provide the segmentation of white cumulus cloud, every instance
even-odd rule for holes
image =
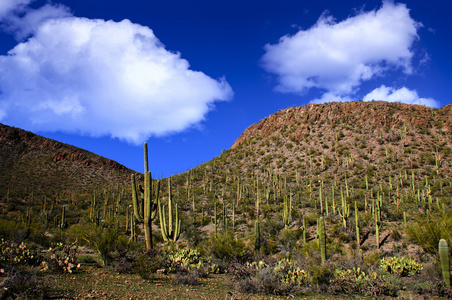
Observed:
[[[414,104],[423,105],[431,107],[439,107],[439,103],[435,100],[431,98],[425,98],[419,97],[418,93],[414,90],[411,90],[405,87],[397,89],[383,85],[375,89],[366,95],[363,99],[365,101],[380,100],[390,102],[397,102],[409,104]]]
[[[202,72],[191,70],[188,61],[181,58],[180,53],[168,51],[161,43],[150,28],[125,20],[118,22],[71,17],[60,17],[46,20],[36,28],[32,37],[10,50],[7,55],[0,56],[0,121],[30,130],[53,131],[64,131],[99,136],[107,135],[134,143],[141,143],[150,136],[156,136],[181,131],[202,121],[215,102],[231,99],[233,91],[225,79],[214,80]]]
[[[361,12],[340,22],[336,22],[332,17],[325,14],[321,16],[315,25],[308,29],[299,31],[295,34],[283,36],[276,45],[265,45],[265,53],[261,59],[261,65],[268,72],[276,75],[278,81],[277,90],[281,92],[304,93],[307,89],[315,88],[338,96],[355,93],[362,82],[383,75],[390,70],[401,70],[407,74],[412,73],[412,63],[413,53],[411,49],[414,41],[418,39],[417,30],[422,25],[411,18],[406,5],[384,1],[380,9],[367,12]]]

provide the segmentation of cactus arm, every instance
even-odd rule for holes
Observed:
[[[172,208],[171,189],[171,178],[168,178],[168,188],[169,192],[168,205],[168,229],[167,233],[171,236],[173,232],[173,222],[172,217],[173,217],[172,212]]]
[[[165,206],[162,207],[160,201],[158,203],[159,215],[161,232],[163,237],[164,241],[169,242],[171,241],[176,242],[180,235],[181,222],[179,219],[179,212],[177,202],[175,205],[175,210],[176,210],[174,218],[175,218],[175,223],[173,227],[173,225],[172,199],[171,198],[171,182],[169,178],[168,185],[169,189],[168,206],[168,222],[165,213]]]
[[[138,200],[136,187],[135,176],[134,174],[131,175],[132,185],[132,196],[134,215],[135,217],[138,222],[142,222],[143,221],[143,217],[141,216],[140,215],[138,209]]]
[[[164,208],[165,208],[164,205],[163,207],[163,209],[159,200],[158,208],[159,206],[159,215],[160,225],[162,236],[164,240],[164,241],[168,241],[166,223]]]
[[[176,242],[178,239],[180,235],[181,220],[179,218],[179,213],[178,206],[176,203],[176,226],[173,237],[173,241]]]

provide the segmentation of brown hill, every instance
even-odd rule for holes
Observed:
[[[118,163],[85,150],[31,133],[24,130],[0,124],[0,194],[5,195],[8,190],[11,192],[44,194],[53,195],[64,191],[73,192],[91,191],[108,187],[129,184],[130,180],[130,175],[133,171]]]
[[[232,161],[235,157],[239,157],[242,170],[257,171],[270,168],[282,173],[294,172],[318,174],[326,172],[340,175],[346,171],[361,173],[371,166],[380,170],[393,171],[418,169],[423,172],[439,169],[444,177],[451,174],[450,160],[452,123],[451,104],[437,110],[424,106],[382,102],[383,101],[314,104],[281,110],[248,127],[230,148],[233,153],[228,160]]]

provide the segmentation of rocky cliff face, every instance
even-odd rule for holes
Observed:
[[[36,193],[57,193],[65,190],[72,191],[85,191],[101,189],[107,186],[129,184],[130,175],[133,171],[118,163],[85,150],[37,135],[27,131],[0,124],[0,195],[4,194],[6,190],[21,192],[28,192],[32,190]]]

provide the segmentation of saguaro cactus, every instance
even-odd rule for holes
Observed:
[[[439,255],[443,278],[445,282],[447,287],[450,288],[450,279],[449,260],[448,245],[446,241],[447,240],[441,239],[439,242]]]
[[[379,234],[380,224],[380,220],[379,222],[378,217],[376,213],[375,216],[375,228],[376,242],[376,246],[378,250],[380,247],[380,239]]]
[[[291,222],[291,203],[288,203],[287,199],[285,197],[283,204],[283,222],[285,226],[285,228],[286,230],[289,226]]]
[[[357,203],[356,200],[354,204],[355,208],[355,225],[356,237],[358,246],[359,248],[360,242],[360,238],[359,221],[358,211],[357,204]]]
[[[325,229],[325,225],[323,217],[320,217],[318,220],[318,232],[319,246],[321,254],[321,259],[322,263],[326,261],[326,240]]]
[[[145,165],[144,180],[144,188],[140,186],[139,187],[142,195],[141,202],[139,202],[137,192],[136,183],[134,174],[131,175],[132,185],[132,195],[134,214],[136,221],[143,224],[145,236],[146,247],[147,251],[153,248],[152,237],[152,221],[155,219],[157,210],[157,204],[159,196],[159,182],[158,180],[155,195],[155,201],[153,201],[152,196],[152,179],[151,174],[149,170],[148,163],[148,152],[147,143],[144,143],[144,161]]]
[[[255,224],[255,233],[254,231],[255,237],[255,252],[261,251],[260,250],[260,226],[259,221],[260,220],[256,219]]]
[[[303,233],[303,244],[306,245],[307,239],[307,230],[306,219],[304,216],[302,219],[303,227],[302,225]]]
[[[66,227],[65,212],[65,206],[63,206],[62,209],[61,219],[60,228],[63,229]],[[28,214],[29,216],[29,212],[27,212]]]
[[[341,188],[341,200],[342,208],[338,210],[338,212],[342,219],[344,228],[348,227],[347,226],[347,219],[349,218],[350,212],[350,208],[348,203],[347,202],[347,198],[343,195],[342,186]]]
[[[159,212],[160,226],[163,239],[167,242],[171,241],[176,242],[180,235],[181,220],[179,220],[179,215],[177,202],[175,205],[175,224],[173,225],[172,201],[171,194],[171,178],[168,178],[168,222],[166,219],[165,210],[165,206],[162,207],[160,201],[158,203],[159,208]]]

